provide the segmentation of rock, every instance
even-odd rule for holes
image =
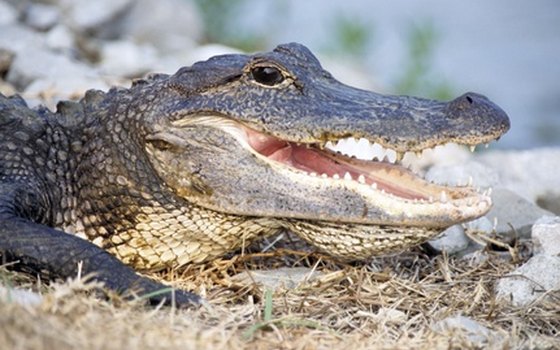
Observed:
[[[140,44],[149,44],[158,49],[160,53],[167,54],[179,51],[187,52],[194,48],[196,41],[200,40],[203,30],[201,17],[192,2],[183,0],[139,0],[134,2],[134,6],[127,12],[119,24],[120,28],[119,33],[122,38],[126,38]]]
[[[119,20],[131,7],[134,1],[130,0],[98,0],[94,1],[86,0],[74,0],[70,1],[62,1],[61,6],[64,12],[64,18],[68,26],[79,32],[84,33],[93,34],[99,37],[106,38],[114,38],[115,33],[112,33],[111,30],[114,26],[113,22]],[[150,22],[151,11],[149,11],[144,14],[143,21]]]
[[[5,2],[1,1],[0,2],[0,26],[12,24],[17,22],[18,16],[18,14],[16,10],[11,6]]]
[[[535,222],[532,228],[532,239],[534,246],[535,254],[555,255],[560,257],[560,217],[544,216]]]
[[[499,174],[494,170],[485,165],[473,160],[470,160],[463,164],[445,165],[436,164],[427,171],[425,177],[427,180],[446,185],[463,185],[468,183],[470,177],[472,177],[473,182],[473,186],[486,188],[487,187],[493,187],[500,184]]]
[[[465,235],[464,230],[460,225],[454,225],[447,229],[435,239],[431,240],[427,242],[432,248],[439,252],[445,250],[447,253],[452,254],[457,253],[464,250],[468,247],[470,241],[468,237]]]
[[[506,299],[516,306],[524,306],[534,301],[548,291],[560,288],[560,257],[547,255],[535,255],[524,264],[515,270],[508,276],[501,278],[496,285],[496,293],[498,298]]]
[[[10,288],[0,285],[0,302],[5,303],[16,303],[22,305],[35,306],[41,304],[43,300],[42,296],[34,292],[17,288]]]
[[[158,59],[156,50],[151,45],[138,45],[128,41],[111,41],[103,44],[101,51],[101,58],[100,69],[105,74],[123,77],[139,77],[152,70]]]
[[[274,270],[256,270],[248,272],[246,271],[240,273],[232,277],[233,281],[243,284],[248,285],[255,283],[261,285],[266,289],[270,289],[274,290],[282,287],[288,289],[294,289],[303,283],[311,281],[319,277],[321,273],[308,268],[301,267],[297,268],[282,267]]]
[[[30,3],[25,9],[23,15],[25,24],[37,30],[42,31],[46,31],[53,27],[57,24],[60,17],[59,9],[55,6],[41,3]]]
[[[538,206],[555,214],[560,216],[560,193],[546,192],[548,193],[538,195],[536,202]]]
[[[469,233],[489,233],[493,232],[494,228],[494,226],[492,222],[485,216],[476,219],[468,222],[464,224],[466,232]]]
[[[492,195],[493,206],[488,214],[486,214],[486,218],[492,223],[497,220],[496,232],[500,237],[512,238],[517,235],[522,238],[530,238],[531,228],[535,221],[545,215],[553,215],[552,213],[540,208],[531,202],[517,194],[509,190],[501,188],[494,188]]]
[[[500,181],[500,186],[511,190],[532,201],[536,201],[539,197],[553,195],[560,198],[560,176],[558,176],[558,169],[560,169],[560,148],[542,148],[533,150],[519,151],[495,151],[482,154],[476,158],[477,161],[491,168],[498,173]]]
[[[22,25],[17,23],[9,25],[0,25],[0,47],[1,49],[5,49],[10,51],[17,55],[17,54],[26,50],[31,47],[36,48],[41,48],[44,44],[44,40],[42,35]]]
[[[490,344],[494,344],[501,341],[503,338],[496,333],[472,319],[464,316],[458,315],[459,316],[449,317],[439,321],[431,327],[435,332],[447,331],[451,331],[455,329],[460,329],[467,333],[468,339],[479,347],[487,346]]]
[[[7,76],[7,81],[15,85],[18,89],[22,90],[35,80],[40,79],[46,79],[52,82],[57,82],[66,78],[87,77],[96,78],[97,75],[94,70],[81,62],[73,61],[63,54],[55,53],[40,47],[29,47],[24,50],[18,52],[15,57],[10,70]]]
[[[68,75],[55,80],[51,78],[38,79],[34,81],[25,89],[23,94],[29,106],[32,107],[42,104],[53,110],[59,100],[76,100],[82,97],[88,89],[97,89],[105,91],[109,89],[112,84],[109,83],[96,76],[79,75],[73,76]]]
[[[74,35],[70,29],[66,26],[62,24],[59,24],[47,32],[45,38],[45,42],[48,48],[52,49],[54,51],[59,51],[64,52],[68,54],[73,54],[75,49],[74,43],[75,41]]]

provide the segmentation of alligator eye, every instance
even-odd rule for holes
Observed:
[[[274,67],[256,67],[251,70],[252,76],[256,82],[265,85],[269,86],[273,86],[279,84],[284,81],[284,77],[280,70]]]

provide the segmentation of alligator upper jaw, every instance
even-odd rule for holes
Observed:
[[[299,188],[311,189],[313,195],[318,194],[318,201],[308,200],[309,206],[314,206],[316,212],[302,212],[308,209],[300,204],[293,209],[283,207],[283,213],[264,213],[264,215],[319,221],[330,221],[349,224],[408,226],[441,228],[476,218],[485,214],[491,208],[491,200],[488,193],[481,193],[469,186],[450,187],[430,183],[396,162],[356,159],[324,148],[324,142],[310,143],[294,143],[250,128],[230,119],[216,116],[186,118],[175,123],[176,127],[195,124],[214,127],[233,137],[241,147],[258,158],[260,166],[268,167],[279,181],[287,181],[293,184],[294,192]],[[352,206],[349,211],[333,210],[338,206]],[[270,194],[270,201],[275,201],[274,195]],[[287,198],[291,194],[282,194]]]

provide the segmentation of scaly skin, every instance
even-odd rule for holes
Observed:
[[[20,97],[0,98],[0,249],[7,258],[20,260],[22,267],[63,277],[74,276],[78,260],[83,262],[83,273],[93,272],[112,289],[124,290],[136,287],[142,292],[150,292],[162,286],[141,277],[110,254],[138,270],[154,270],[210,260],[256,239],[287,228],[322,250],[342,259],[365,259],[374,254],[405,249],[429,239],[450,225],[479,217],[490,209],[490,198],[469,187],[446,187],[428,183],[397,164],[374,160],[358,160],[322,149],[326,142],[350,137],[363,138],[399,152],[417,151],[449,142],[474,145],[498,138],[510,127],[506,114],[486,98],[470,92],[448,103],[403,96],[386,96],[349,87],[333,79],[305,47],[289,43],[267,53],[252,55],[224,55],[182,69],[172,76],[158,75],[135,82],[130,89],[113,89],[106,93],[90,90],[80,102],[60,102],[55,114],[43,108],[31,111]],[[197,301],[197,296],[178,291],[178,303]]]

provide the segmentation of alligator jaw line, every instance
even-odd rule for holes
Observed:
[[[491,207],[491,189],[481,192],[468,183],[463,186],[444,186],[426,181],[419,175],[402,165],[403,153],[397,152],[365,139],[360,139],[361,143],[373,150],[381,151],[384,155],[382,159],[375,157],[369,160],[359,159],[354,156],[335,151],[339,146],[354,138],[342,138],[334,142],[301,143],[286,141],[267,134],[256,131],[232,120],[219,116],[208,115],[185,118],[174,122],[174,126],[181,127],[199,125],[216,127],[233,136],[242,146],[275,169],[278,173],[285,173],[296,181],[306,183],[310,186],[328,185],[334,188],[346,188],[361,194],[371,202],[389,209],[393,215],[402,217],[401,225],[423,226],[430,227],[430,224],[416,222],[414,218],[419,215],[437,216],[441,212],[457,213],[457,221],[466,221],[460,217],[469,219],[484,215]],[[413,151],[418,157],[423,151]],[[372,223],[365,220],[361,224]]]

